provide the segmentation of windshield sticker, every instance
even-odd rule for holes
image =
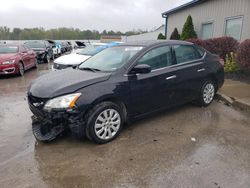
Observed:
[[[138,51],[144,48],[142,47],[128,47],[124,49],[126,50],[124,51]]]

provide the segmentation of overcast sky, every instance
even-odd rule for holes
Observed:
[[[34,27],[54,28],[61,27],[70,27],[84,29],[95,29],[101,31],[105,29],[117,31],[126,31],[134,29],[146,29],[151,30],[159,26],[164,23],[164,19],[161,17],[161,13],[172,8],[187,2],[191,0],[2,0],[0,8],[0,26],[7,26],[11,28],[16,27],[24,28],[25,27],[29,28]]]

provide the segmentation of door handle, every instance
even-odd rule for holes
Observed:
[[[198,69],[197,72],[202,72],[206,70],[205,68],[200,68],[202,69]]]
[[[171,80],[177,78],[177,76],[175,75],[172,76],[168,77],[167,76],[166,80]]]

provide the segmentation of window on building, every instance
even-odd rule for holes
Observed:
[[[201,58],[202,57],[200,53],[198,53],[196,49],[193,46],[189,45],[175,45],[174,48],[175,53],[176,57],[176,61],[178,65],[179,64],[191,61],[197,60]]]
[[[152,70],[163,68],[172,65],[172,60],[170,47],[169,46],[165,46],[163,47],[156,48],[150,51],[143,56],[138,62],[138,64],[146,64],[150,66]]]
[[[241,38],[241,33],[243,21],[243,17],[235,17],[233,18],[227,18],[226,21],[225,31],[225,35],[228,36],[235,38],[236,40],[240,40]]]
[[[206,23],[202,24],[201,34],[201,38],[204,39],[208,39],[213,37],[213,23],[212,22],[210,23]]]

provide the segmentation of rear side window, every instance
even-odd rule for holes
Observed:
[[[195,46],[197,50],[201,57],[203,57],[205,53],[205,51],[202,47],[196,46]]]
[[[187,62],[196,60],[201,58],[203,56],[193,47],[195,46],[187,45],[177,45],[173,46],[175,53],[176,57],[176,61],[178,65],[179,64]]]
[[[152,50],[146,53],[138,62],[138,64],[146,64],[150,66],[152,70],[163,68],[172,65],[172,63],[171,50],[169,46],[165,46],[163,47],[159,47]]]

